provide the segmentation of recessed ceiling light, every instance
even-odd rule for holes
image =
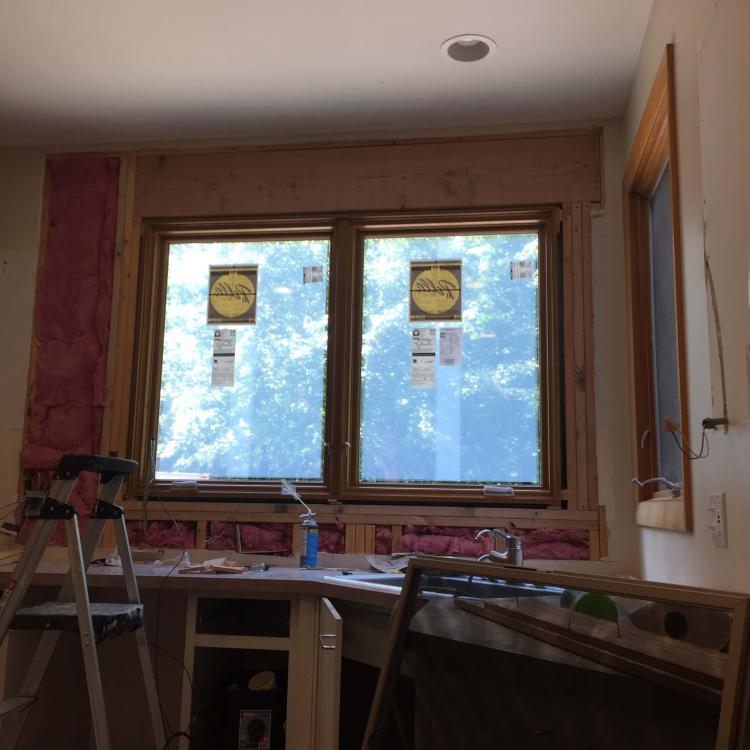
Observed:
[[[451,59],[460,62],[475,62],[485,58],[495,52],[496,48],[496,43],[490,38],[485,36],[473,34],[464,34],[452,37],[444,41],[441,46],[442,53]]]

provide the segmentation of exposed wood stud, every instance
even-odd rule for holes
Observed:
[[[397,525],[392,525],[392,535],[391,552],[396,553],[401,551],[401,546],[402,532],[403,526],[399,524]]]
[[[206,549],[207,532],[208,526],[208,521],[203,520],[197,522],[196,527],[196,549]]]
[[[376,531],[375,524],[372,523],[365,526],[364,531],[364,554],[374,554],[376,545]]]
[[[301,526],[298,522],[294,522],[292,528],[292,553],[296,556],[300,556],[301,552]]]

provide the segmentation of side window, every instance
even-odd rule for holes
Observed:
[[[673,223],[670,181],[670,166],[668,162],[649,200],[650,234],[651,307],[653,382],[654,403],[653,414],[654,421],[646,438],[654,440],[656,455],[656,475],[676,484],[683,485],[682,454],[675,433],[681,432],[681,423],[675,287]]]
[[[682,271],[677,140],[674,103],[673,50],[669,44],[656,76],[628,161],[623,182],[626,243],[626,279],[629,305],[632,421],[633,488],[637,522],[642,525],[687,532],[692,526],[690,459],[690,425],[688,416],[683,313]]]

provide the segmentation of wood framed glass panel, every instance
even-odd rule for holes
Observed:
[[[421,221],[359,223],[352,227],[355,250],[350,287],[352,306],[347,392],[350,406],[343,441],[347,449],[341,491],[342,499],[390,497],[396,501],[542,503],[561,498],[561,468],[557,323],[559,315],[556,280],[559,275],[550,213],[524,212],[488,215],[436,218]],[[446,316],[425,314],[413,308],[415,264],[442,261],[460,278],[461,303]],[[484,486],[501,485],[513,490],[505,496],[485,494]],[[414,342],[416,335],[432,335],[424,355]],[[420,356],[429,360],[421,370]],[[452,336],[459,344],[450,349]]]
[[[628,287],[632,422],[634,497],[636,504],[636,519],[638,524],[687,532],[692,528],[690,460],[686,454],[689,443],[690,425],[688,420],[683,301],[678,161],[675,117],[673,47],[668,45],[653,85],[627,165],[623,183],[626,250],[626,282]]]
[[[511,737],[517,747],[582,748],[690,747],[696,750],[746,748],[748,597],[680,586],[523,568],[424,556],[411,560],[390,630],[389,648],[381,671],[362,750],[402,750],[495,747],[499,737]]]
[[[327,357],[329,339],[328,290],[331,225],[306,223],[254,227],[249,221],[241,227],[190,227],[149,225],[144,242],[139,326],[140,342],[135,392],[136,409],[131,437],[133,454],[149,458],[141,463],[142,481],[151,480],[155,492],[179,496],[212,495],[277,494],[280,478],[304,481],[310,496],[327,494],[325,447],[327,443]]]
[[[564,266],[561,211],[548,208],[299,219],[146,221],[141,245],[129,451],[141,464],[140,481],[130,489],[138,496],[149,483],[153,494],[174,499],[280,499],[279,479],[298,480],[309,499],[549,507],[566,503],[574,509],[590,508],[579,498],[596,467],[575,473],[576,464],[585,467],[586,440],[564,449],[563,408],[583,390],[578,378],[564,376],[575,357],[562,354],[562,331],[570,332],[571,347],[585,339],[586,320],[569,301],[582,289],[564,288],[569,276],[580,285],[583,278]],[[428,299],[427,312],[411,311],[413,280],[442,262],[460,285],[461,304],[444,321]],[[226,274],[245,274],[255,296],[237,321],[211,306],[212,296]],[[413,332],[428,329],[434,334],[430,387],[415,385]],[[216,333],[229,336],[228,348],[216,347]],[[221,355],[231,359],[231,372],[223,372]]]

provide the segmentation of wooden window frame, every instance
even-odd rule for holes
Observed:
[[[583,401],[593,402],[593,367],[589,334],[584,331],[590,310],[584,303],[586,279],[590,287],[590,205],[575,204],[566,206],[460,212],[415,213],[235,219],[143,220],[139,252],[134,354],[131,367],[131,403],[127,454],[139,459],[142,469],[127,494],[142,496],[148,469],[148,441],[156,428],[166,277],[166,247],[173,241],[203,241],[317,234],[332,236],[329,296],[329,365],[326,388],[327,403],[341,403],[339,419],[331,408],[326,409],[325,439],[327,455],[322,483],[304,483],[305,496],[314,502],[369,502],[396,503],[535,506],[596,510],[594,434],[580,435],[593,427],[593,407],[590,402],[588,417]],[[540,386],[543,393],[540,436],[545,445],[542,486],[535,488],[518,487],[515,497],[504,500],[482,494],[481,486],[357,485],[357,470],[360,334],[361,316],[362,236],[378,232],[498,230],[522,231],[532,229],[540,234],[540,254],[550,266],[543,274],[540,288],[541,354]],[[160,498],[200,500],[245,502],[279,499],[278,482],[203,482],[196,493],[171,487],[169,482],[155,482],[150,492]],[[569,336],[570,346],[562,357],[559,339]],[[566,466],[562,468],[562,443],[567,441]],[[561,413],[567,413],[565,436],[561,434]],[[583,417],[583,424],[576,428],[576,417]],[[562,483],[563,473],[568,477],[567,488]],[[589,363],[585,364],[587,344]]]
[[[363,309],[364,238],[372,236],[393,235],[489,232],[533,232],[539,235],[540,291],[540,443],[542,455],[540,485],[536,487],[515,486],[515,496],[506,500],[516,505],[531,504],[549,505],[561,501],[561,436],[555,426],[559,423],[559,399],[558,346],[556,324],[558,318],[557,297],[554,280],[557,276],[554,248],[553,211],[541,210],[500,211],[464,215],[448,213],[408,217],[374,217],[352,222],[347,226],[348,242],[353,251],[348,253],[346,304],[350,313],[346,319],[344,337],[347,342],[347,374],[339,390],[348,406],[342,427],[344,431],[338,445],[351,446],[339,464],[338,497],[343,500],[437,503],[497,504],[499,498],[487,498],[478,484],[467,486],[446,484],[439,485],[412,483],[361,483],[358,478],[361,389],[361,349]]]
[[[649,95],[625,170],[623,185],[627,296],[629,309],[629,353],[631,365],[631,430],[633,465],[633,476],[642,480],[657,476],[656,441],[640,439],[655,422],[655,397],[653,385],[652,324],[650,266],[649,199],[667,163],[670,169],[677,355],[681,431],[688,435],[687,372],[685,348],[683,274],[681,240],[679,180],[674,79],[674,47],[670,44],[666,48]],[[653,484],[644,487],[632,486],[638,525],[682,531],[692,531],[691,460],[682,452],[683,488],[676,498],[671,491],[655,490]]]

